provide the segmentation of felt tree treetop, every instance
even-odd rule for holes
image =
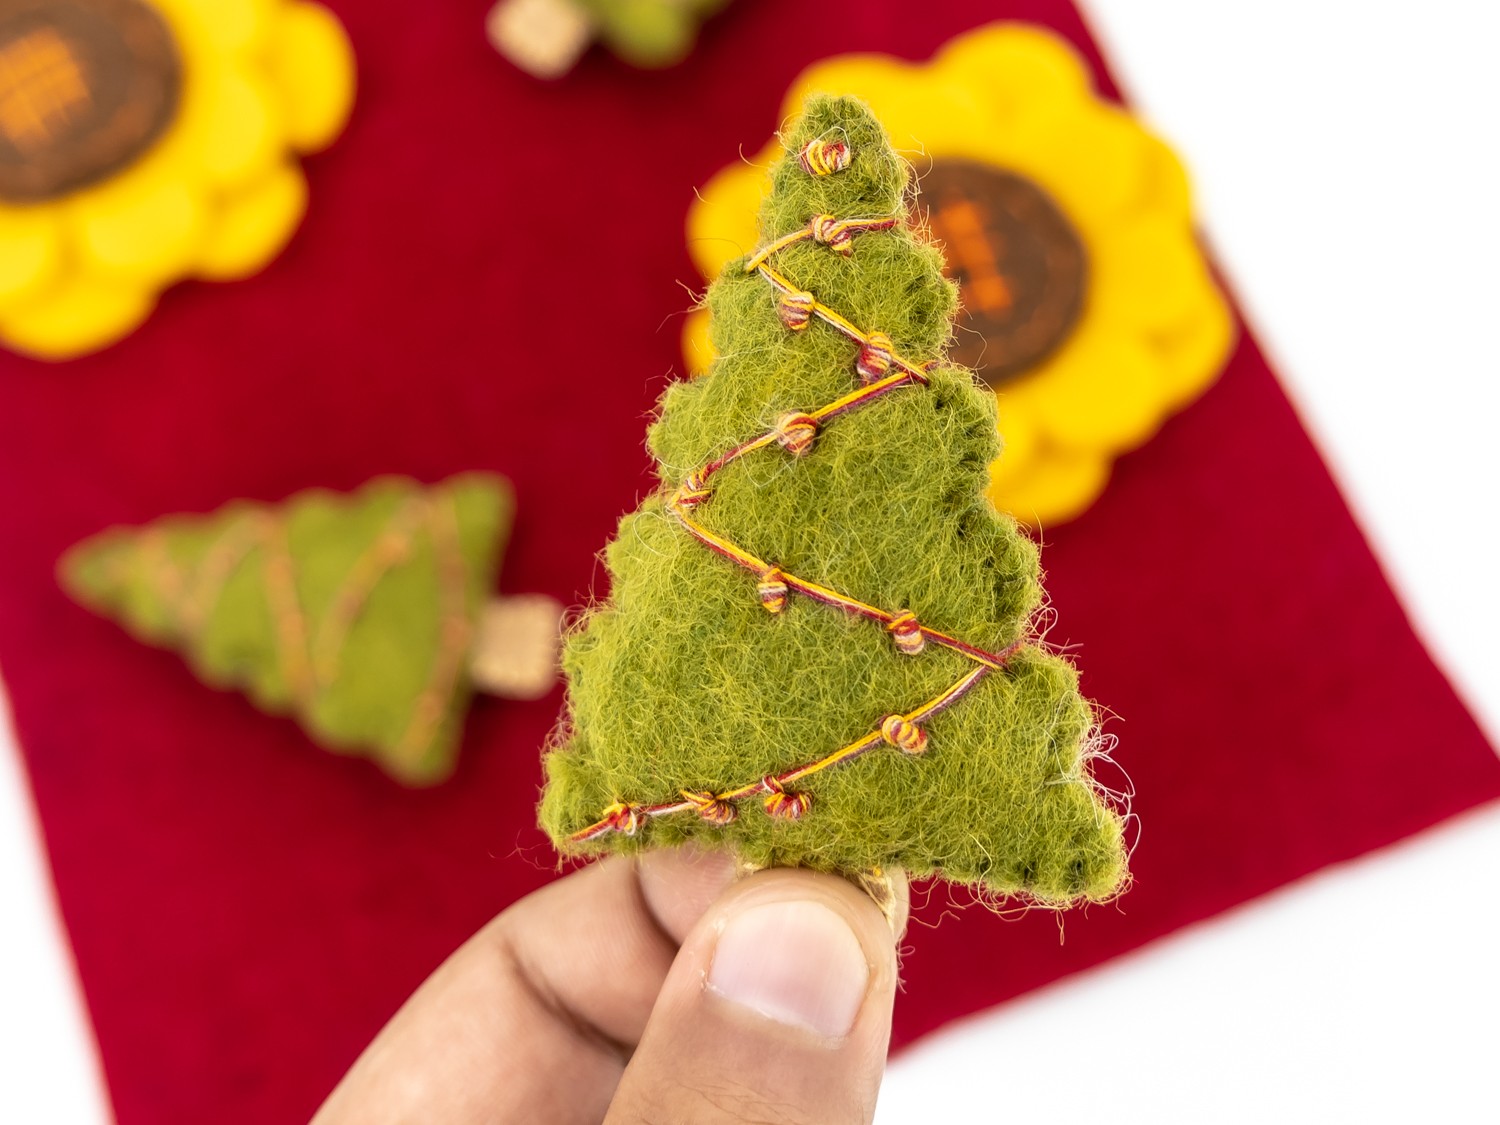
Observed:
[[[494,474],[468,473],[428,487],[406,478],[380,477],[350,496],[310,489],[278,505],[239,501],[206,515],[165,517],[145,527],[112,529],[83,542],[66,554],[59,570],[64,586],[82,603],[122,621],[141,641],[182,650],[200,677],[212,685],[243,689],[263,711],[294,715],[316,740],[332,749],[371,757],[395,778],[415,785],[439,781],[453,770],[467,699],[473,687],[521,697],[544,694],[552,682],[559,606],[536,596],[488,601],[515,507],[509,484]]]
[[[857,99],[817,96],[787,133],[760,215],[761,249],[728,265],[707,295],[717,360],[705,378],[670,386],[649,437],[663,488],[623,520],[606,553],[613,594],[568,641],[563,660],[569,688],[566,718],[548,758],[541,822],[564,853],[589,854],[695,841],[731,844],[746,861],[860,873],[892,866],[1055,904],[1111,897],[1126,880],[1121,815],[1089,772],[1095,722],[1072,665],[1037,644],[1032,618],[1042,599],[1036,546],[983,498],[987,467],[997,452],[994,400],[944,357],[957,301],[939,255],[906,213],[907,173],[875,119]]]

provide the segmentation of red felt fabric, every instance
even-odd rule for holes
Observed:
[[[593,554],[648,484],[644,420],[677,358],[684,283],[697,285],[681,233],[694,186],[768,136],[789,80],[815,58],[860,49],[924,58],[952,35],[1002,13],[1050,24],[1100,60],[1066,0],[972,0],[912,9],[896,0],[836,0],[808,12],[792,0],[737,4],[711,24],[691,61],[668,74],[637,74],[595,53],[565,82],[540,85],[492,53],[481,32],[486,0],[333,2],[357,48],[362,90],[346,136],[310,164],[311,208],[303,232],[265,275],[243,284],[179,286],[137,335],[97,357],[53,367],[0,354],[0,661],[120,1123],[303,1120],[410,989],[494,911],[553,876],[551,855],[533,824],[539,748],[559,702],[476,704],[458,778],[434,792],[404,792],[366,764],[316,752],[295,726],[200,685],[175,655],[148,649],[64,599],[51,574],[63,548],[107,525],[320,485],[346,489],[388,471],[435,479],[460,469],[499,469],[516,482],[521,514],[501,586],[579,600],[598,577]],[[1244,337],[1222,382],[1119,468],[1109,492],[1082,521],[1050,534],[1045,557],[1062,640],[1077,641],[1087,690],[1114,710],[1144,827],[1135,888],[1120,904],[1067,919],[1065,945],[1046,912],[1005,922],[979,909],[914,932],[896,1024],[897,1044],[1500,794],[1498,762],[1420,645],[1252,338]]]

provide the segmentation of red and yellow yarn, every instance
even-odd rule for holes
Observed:
[[[815,139],[804,146],[799,155],[799,162],[804,171],[811,175],[826,176],[847,168],[852,158],[852,154],[847,143],[841,140],[826,141],[819,139]]]

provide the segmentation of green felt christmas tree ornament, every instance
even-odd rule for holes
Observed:
[[[501,0],[492,8],[486,27],[494,47],[521,68],[541,78],[555,78],[569,71],[592,41],[598,41],[624,61],[644,69],[666,68],[683,60],[691,51],[701,22],[725,5],[729,0]]]
[[[1105,900],[1127,880],[1122,813],[1089,771],[1099,741],[1073,665],[1039,645],[1032,617],[1042,601],[1037,547],[981,495],[997,446],[994,398],[944,358],[957,299],[939,255],[907,214],[908,173],[868,109],[855,99],[818,96],[790,129],[760,214],[761,248],[728,266],[707,295],[718,359],[705,378],[671,385],[648,437],[663,487],[623,521],[607,552],[612,599],[590,613],[566,643],[567,713],[547,759],[541,823],[564,854],[587,855],[685,843],[732,846],[749,866],[796,865],[861,875],[897,867],[1051,905]]]
[[[428,487],[402,477],[380,477],[350,495],[310,489],[277,504],[236,501],[211,514],[169,516],[141,528],[116,528],[84,541],[65,555],[59,568],[63,585],[79,602],[120,621],[141,641],[182,651],[200,677],[212,686],[241,689],[264,711],[294,716],[315,740],[331,750],[370,757],[393,777],[412,785],[435,783],[452,773],[468,700],[474,688],[516,697],[538,697],[553,683],[560,606],[541,596],[490,599],[514,509],[510,485],[498,475],[469,472]]]

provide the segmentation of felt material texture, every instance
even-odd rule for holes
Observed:
[[[897,0],[829,0],[812,20],[791,0],[735,4],[705,25],[698,50],[678,69],[647,76],[595,51],[564,81],[543,85],[500,59],[480,34],[487,0],[427,5],[331,0],[359,56],[362,94],[340,143],[308,163],[310,207],[302,233],[264,275],[223,289],[191,284],[167,292],[157,315],[118,347],[59,368],[0,353],[0,665],[120,1125],[304,1120],[411,989],[498,909],[555,876],[552,848],[535,824],[540,754],[562,694],[534,704],[475,700],[454,780],[426,791],[403,791],[367,762],[315,752],[294,722],[263,717],[241,694],[207,691],[174,654],[145,647],[65,596],[53,574],[65,549],[102,528],[217,507],[235,496],[274,501],[312,485],[347,490],[392,471],[431,482],[468,468],[501,471],[514,482],[519,512],[499,589],[547,592],[569,603],[604,590],[593,554],[652,484],[641,428],[679,358],[679,320],[697,275],[680,233],[696,187],[768,136],[789,83],[815,58],[870,49],[924,60],[952,36],[1001,15],[1041,20],[1075,43],[1114,92],[1077,13],[1063,0],[958,0],[912,12]],[[1500,795],[1496,757],[1422,648],[1249,332],[1214,387],[1117,466],[1112,486],[1085,516],[1045,538],[1053,642],[1080,642],[1084,692],[1109,704],[1144,824],[1129,896],[1067,919],[1064,943],[1051,912],[944,919],[949,895],[920,896],[893,1033],[897,1044]]]
[[[1010,659],[909,735],[907,751],[892,737],[855,759],[812,773],[757,800],[722,797],[761,777],[784,775],[868,735],[889,715],[908,716],[975,670],[967,656],[932,642],[903,654],[884,625],[782,590],[767,607],[757,595],[757,575],[705,548],[676,517],[673,495],[697,467],[776,427],[779,418],[840,400],[860,387],[862,346],[816,315],[793,331],[779,313],[780,291],[742,258],[729,263],[708,294],[718,360],[705,377],[669,386],[649,441],[664,487],[622,523],[606,554],[614,601],[592,613],[567,647],[568,713],[560,747],[549,755],[542,824],[563,852],[631,851],[686,842],[731,846],[747,861],[856,872],[892,866],[1052,903],[1108,899],[1125,878],[1122,818],[1097,790],[1084,761],[1095,718],[1070,663],[1034,643],[1032,618],[1042,597],[1035,546],[982,496],[996,448],[994,401],[967,369],[948,365],[957,287],[943,277],[941,253],[913,228],[907,209],[908,171],[868,108],[856,99],[824,96],[789,126],[761,213],[761,246],[808,227],[813,217],[896,224],[858,233],[844,252],[807,237],[770,254],[766,264],[866,333],[885,332],[894,354],[925,369],[925,382],[898,384],[856,409],[823,421],[806,450],[768,445],[716,471],[691,517],[786,572],[920,622]],[[683,788],[708,796],[699,807],[633,820],[580,842],[573,836],[619,802],[678,802]],[[819,176],[798,155],[831,140],[846,147],[848,167]]]
[[[428,785],[451,774],[471,689],[465,667],[478,611],[488,597],[514,510],[509,486],[498,474],[461,474],[428,489],[405,478],[378,478],[348,497],[318,489],[302,492],[277,505],[234,502],[209,515],[164,517],[142,528],[111,528],[74,547],[63,559],[59,579],[80,602],[121,621],[142,642],[183,650],[198,676],[214,686],[243,689],[266,712],[295,715],[316,742],[338,751],[367,754],[399,781]]]

